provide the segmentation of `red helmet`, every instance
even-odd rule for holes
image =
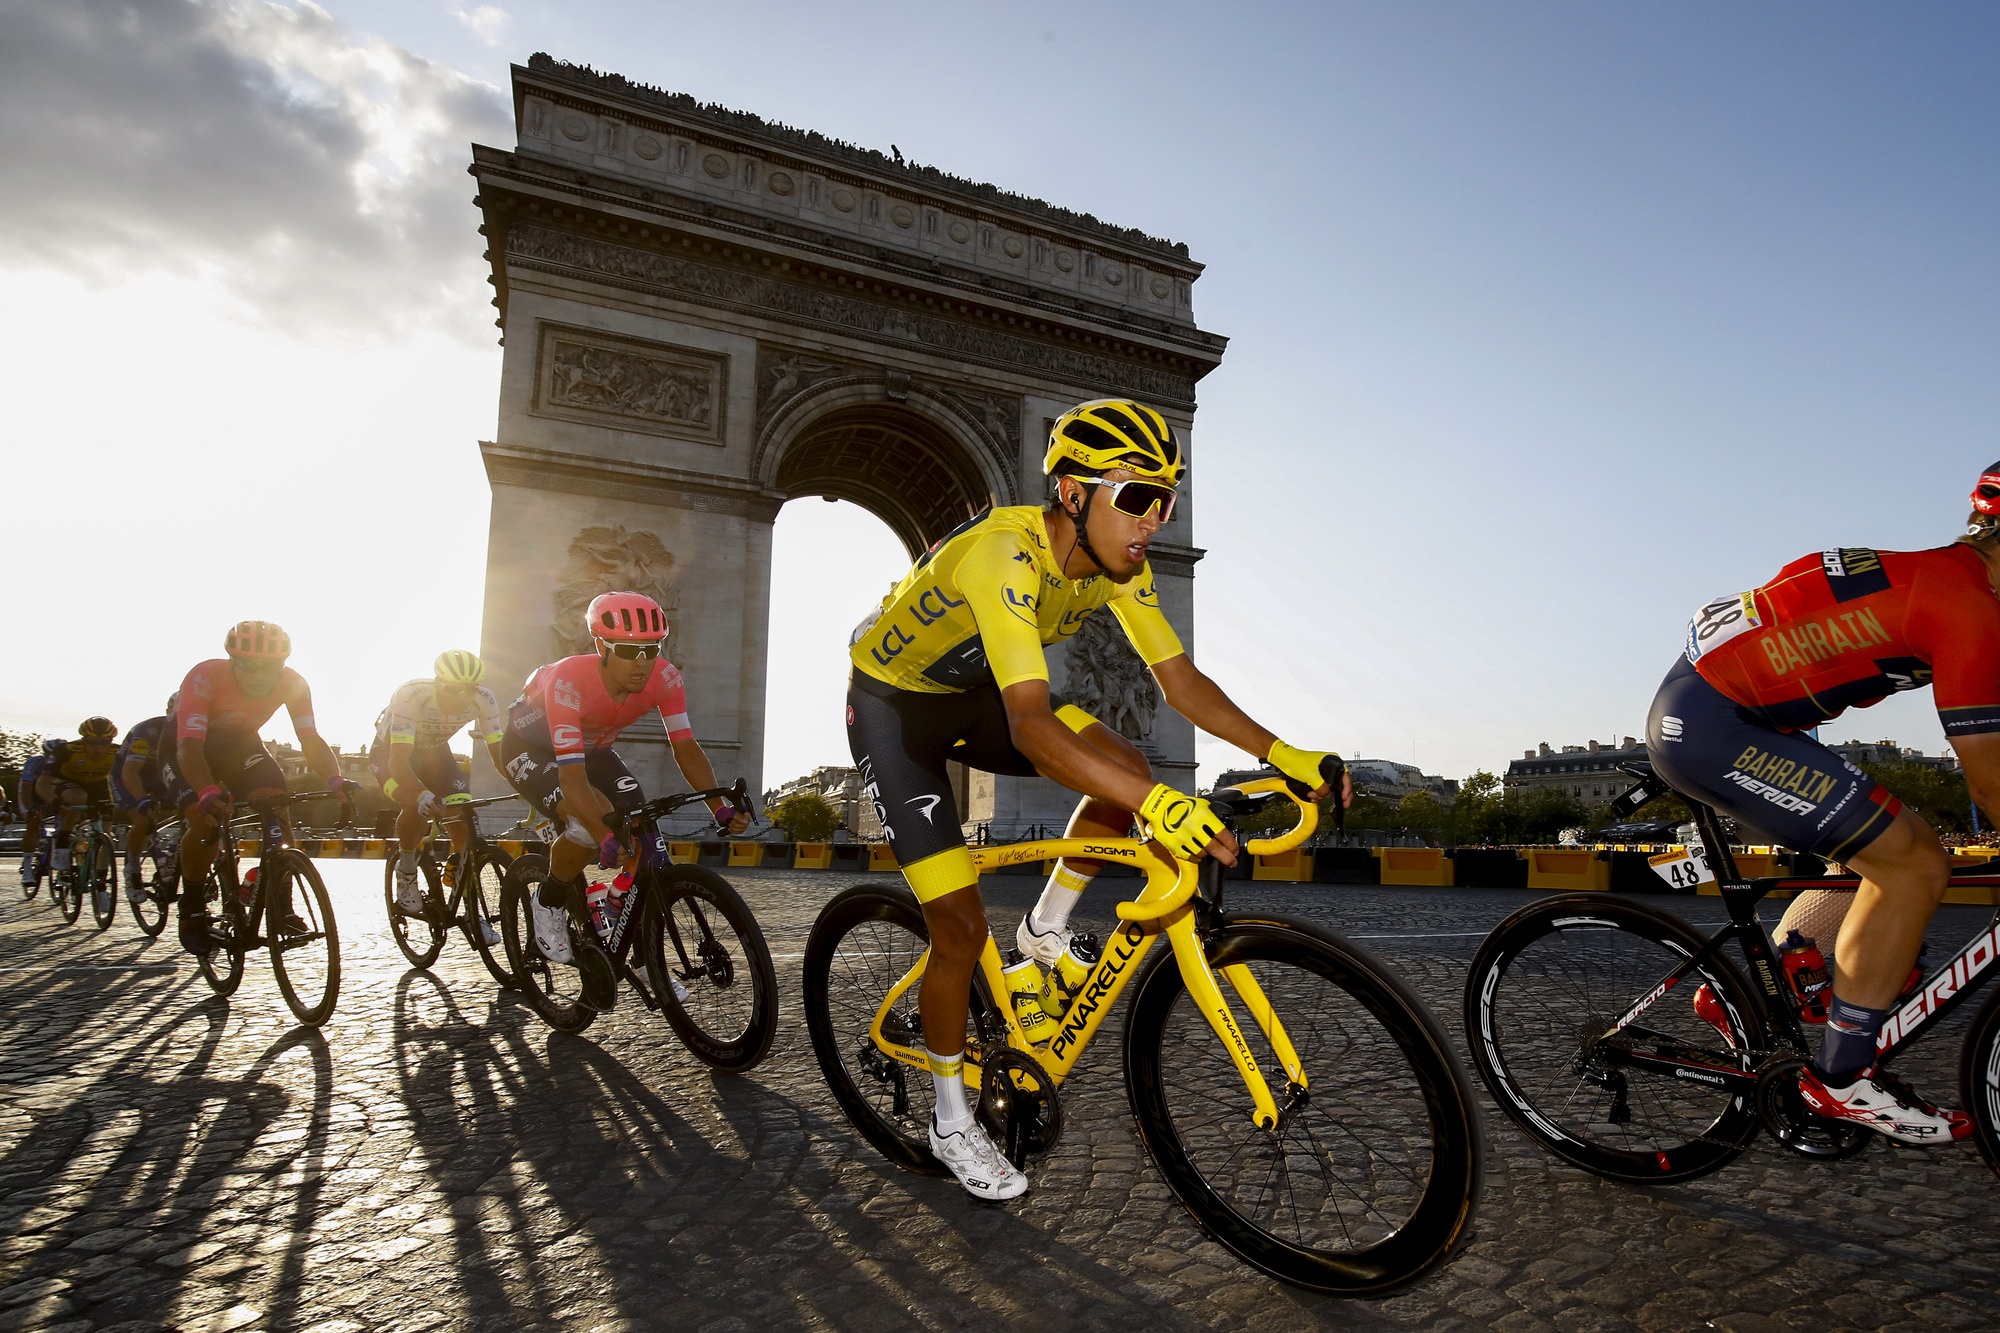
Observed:
[[[1973,509],[1980,514],[1991,517],[2000,517],[2000,462],[1996,462],[1985,470],[1973,489],[1970,498]]]
[[[669,627],[665,614],[652,598],[637,592],[614,591],[601,594],[591,601],[586,612],[586,628],[594,638],[610,642],[658,642],[667,636]]]
[[[289,637],[283,629],[272,623],[256,620],[246,620],[233,627],[226,636],[225,647],[229,656],[240,658],[284,660],[290,656],[291,648]]]

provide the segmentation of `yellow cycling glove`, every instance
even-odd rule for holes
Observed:
[[[1339,760],[1338,754],[1300,750],[1281,741],[1275,741],[1266,760],[1283,775],[1303,784],[1308,790],[1315,790],[1327,782],[1320,770],[1321,762],[1329,758]]]
[[[1141,804],[1139,813],[1152,829],[1153,836],[1178,857],[1188,860],[1195,859],[1222,830],[1221,820],[1206,800],[1179,792],[1164,784],[1157,784]]]

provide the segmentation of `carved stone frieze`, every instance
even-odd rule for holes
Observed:
[[[971,419],[974,424],[997,445],[1003,456],[1010,461],[1018,462],[1021,450],[1021,400],[1017,397],[990,393],[979,389],[957,385],[945,385],[940,388],[941,395]]]
[[[567,561],[554,593],[555,613],[550,629],[557,657],[591,651],[591,636],[585,631],[584,614],[592,598],[609,591],[636,591],[651,597],[666,611],[671,628],[666,656],[680,666],[684,652],[679,611],[676,559],[656,534],[615,525],[584,527],[568,546]]]
[[[609,335],[602,332],[545,323],[540,327],[539,380],[534,409],[537,413],[722,444],[726,357]]]
[[[619,244],[609,241],[525,223],[507,229],[506,252],[511,263],[532,267],[573,270],[626,285],[649,287],[691,299],[973,361],[1019,368],[1066,383],[1107,386],[1151,400],[1192,403],[1195,385],[1189,376],[917,311],[898,304],[862,299],[794,282]]]
[[[884,396],[893,402],[907,401],[913,389],[954,414],[989,445],[996,457],[1014,464],[1020,457],[1021,399],[973,386],[914,377],[906,370],[865,365],[803,349],[760,343],[758,350],[756,423],[761,437],[766,425],[796,399],[836,382],[879,386]]]
[[[1136,744],[1150,739],[1160,699],[1157,684],[1111,614],[1103,612],[1089,616],[1068,644],[1065,657],[1067,676],[1063,697]]]
[[[803,350],[760,343],[758,350],[756,423],[759,428],[795,397],[831,380],[866,374],[863,368]]]

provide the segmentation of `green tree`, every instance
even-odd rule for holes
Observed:
[[[800,792],[784,798],[769,808],[767,815],[771,824],[783,830],[791,841],[802,843],[825,843],[843,823],[839,813],[821,794],[814,792]]]
[[[44,739],[41,735],[0,729],[0,793],[0,805],[13,805],[17,792],[21,768],[27,759],[40,752]]]

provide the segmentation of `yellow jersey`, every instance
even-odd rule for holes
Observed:
[[[1150,667],[1186,651],[1162,612],[1149,564],[1121,585],[1099,574],[1079,581],[1065,577],[1049,546],[1042,510],[1034,505],[993,508],[967,521],[927,552],[856,632],[849,652],[854,669],[894,687],[920,693],[958,693],[990,681],[1002,688],[1026,679],[1049,679],[1044,647],[1070,638],[1093,612],[1108,605],[1136,650]]]

